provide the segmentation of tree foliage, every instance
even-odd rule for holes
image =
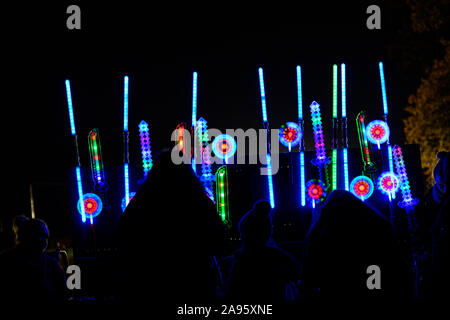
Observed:
[[[436,155],[437,151],[450,150],[450,41],[441,41],[445,47],[445,54],[443,58],[438,60],[434,60],[433,66],[427,70],[425,77],[421,79],[421,83],[415,94],[411,95],[408,100],[408,105],[405,109],[409,115],[404,119],[406,142],[420,144],[422,165],[428,186],[433,183],[432,172],[434,166],[436,162]]]

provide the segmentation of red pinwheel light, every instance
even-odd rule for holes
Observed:
[[[380,190],[385,193],[395,193],[397,190],[399,186],[399,181],[397,177],[393,174],[392,174],[388,172],[383,174],[379,177],[379,182],[378,182]]]
[[[380,125],[376,125],[371,128],[371,132],[370,133],[373,138],[377,140],[381,140],[384,137],[385,133],[385,129]]]
[[[96,210],[98,206],[98,204],[96,200],[92,198],[86,198],[84,201],[85,212],[90,215],[92,215]]]
[[[283,138],[284,138],[286,142],[292,143],[297,138],[298,134],[297,130],[293,128],[289,127],[287,127],[286,129],[285,127],[283,134]]]
[[[323,192],[323,188],[318,184],[311,184],[308,189],[307,191],[310,198],[316,200],[320,198],[322,196]]]

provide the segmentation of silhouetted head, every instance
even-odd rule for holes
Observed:
[[[447,194],[450,188],[450,152],[438,152],[437,157],[439,160],[434,169],[433,174],[436,184],[436,186],[442,194]]]
[[[29,218],[23,215],[19,215],[13,218],[13,230],[15,237],[15,242],[16,246],[20,241],[19,240],[19,230],[22,229],[25,224],[25,223],[29,221]]]
[[[252,246],[265,245],[270,238],[272,234],[272,223],[270,215],[271,210],[271,206],[268,202],[264,200],[260,200],[255,203],[253,209],[251,210],[242,217],[239,223],[239,230],[241,238],[243,241],[245,246]]]
[[[352,245],[359,245],[355,239],[359,239],[359,241],[367,240],[372,237],[374,240],[380,237],[382,233],[380,230],[391,230],[391,223],[376,209],[367,203],[362,201],[349,192],[344,190],[334,190],[328,196],[324,203],[318,208],[319,214],[318,220],[312,225],[308,237],[312,235],[321,237],[326,237],[332,241],[339,239],[347,241]]]
[[[37,219],[31,219],[26,221],[21,229],[19,229],[19,240],[22,245],[31,253],[36,254],[42,254],[46,249],[48,244],[49,232],[48,228],[46,224],[43,220]]]

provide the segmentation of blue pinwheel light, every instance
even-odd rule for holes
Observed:
[[[234,138],[229,135],[225,134],[221,134],[215,138],[212,144],[212,149],[215,155],[220,158],[223,159],[227,159],[231,157],[235,154],[237,147],[236,143],[234,139]]]
[[[373,183],[371,179],[365,176],[356,176],[352,181],[350,185],[350,191],[357,197],[364,201],[370,197],[373,193],[374,187]]]
[[[280,143],[289,148],[289,151],[291,151],[291,147],[297,146],[300,142],[302,138],[302,133],[300,128],[298,124],[293,122],[286,122],[288,123],[282,125],[279,130],[279,139]]]
[[[83,210],[84,208],[84,213],[87,217],[91,219],[91,220],[100,214],[103,208],[103,204],[101,198],[95,194],[93,193],[87,193],[83,195],[83,200],[80,199],[77,204],[77,208],[80,214],[83,215]]]
[[[372,144],[376,144],[380,149],[380,144],[387,142],[389,138],[390,131],[388,126],[386,122],[379,120],[373,120],[367,125],[366,130],[367,138]]]

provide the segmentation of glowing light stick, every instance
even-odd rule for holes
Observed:
[[[123,197],[121,202],[121,206],[122,212],[124,212],[127,206],[125,197]],[[133,192],[130,192],[129,195],[129,201],[131,201],[135,195],[137,193]]]
[[[372,150],[369,145],[368,138],[367,140],[366,126],[365,121],[366,123],[366,117],[364,111],[361,111],[356,118],[356,124],[358,131],[358,135],[361,152],[363,165],[363,171],[365,175],[372,175],[376,171],[376,167],[373,158]]]
[[[326,187],[321,180],[314,179],[310,180],[306,183],[306,192],[311,202],[312,209],[316,207],[316,203],[320,203],[325,197],[327,193],[326,192]]]
[[[82,198],[83,200],[80,199],[77,204],[77,207],[80,214],[84,211],[85,213],[90,219],[92,222],[92,219],[98,216],[101,212],[103,208],[103,204],[101,198],[95,194],[93,193],[85,193]]]
[[[260,68],[258,70],[259,75],[259,79],[261,99],[263,122],[264,128],[269,132],[269,127],[267,117],[266,99],[264,83],[263,70],[264,69]],[[272,209],[275,207],[274,195],[272,175],[271,158],[270,149],[270,145],[268,142],[268,151],[266,156],[267,162],[267,172],[268,172],[267,176],[268,182],[269,198]],[[269,138],[269,133],[268,136]]]
[[[374,187],[373,183],[371,179],[365,176],[356,176],[352,181],[350,185],[350,191],[357,197],[364,201],[370,197],[373,193]]]
[[[348,162],[348,152],[347,129],[346,106],[346,68],[344,62],[341,65],[341,96],[342,118],[343,144],[343,157],[344,179],[344,186],[346,191],[349,191],[349,185]]]
[[[300,186],[301,202],[301,206],[306,206],[305,183],[305,172],[304,149],[304,143],[303,134],[302,135],[300,145]],[[302,88],[301,71],[301,67],[297,65],[296,69],[297,77],[297,90],[298,112],[299,124],[301,132],[303,133],[304,127],[302,99]]]
[[[284,146],[288,147],[289,152],[291,152],[291,148],[299,144],[302,138],[302,133],[297,123],[291,122],[286,122],[288,123],[282,125],[279,130],[279,140]]]
[[[225,134],[220,134],[222,135],[217,136],[212,143],[212,150],[216,156],[224,160],[227,165],[228,161],[227,158],[233,157],[236,151],[237,147],[237,145],[234,139],[234,138],[229,135]]]
[[[129,80],[128,76],[124,76],[124,125],[123,129],[124,149],[124,182],[125,202],[127,206],[130,198],[129,183],[129,167],[128,162],[129,164],[128,143],[129,136],[128,129],[128,88]]]
[[[325,171],[325,176],[326,174],[325,166],[331,161],[326,155],[322,124],[321,119],[320,109],[320,105],[314,100],[310,106],[312,121],[312,125],[313,129],[315,145],[316,154],[316,158],[312,160],[312,163],[318,168],[320,176],[320,180],[323,180],[323,171]]]
[[[380,144],[387,142],[389,138],[389,135],[390,131],[388,126],[386,122],[379,120],[373,120],[368,124],[366,128],[367,138],[371,143],[376,144],[377,144],[379,151],[380,149]]]
[[[386,87],[385,83],[384,70],[383,63],[379,61],[379,69],[381,86],[382,94],[383,108],[384,116],[386,124],[388,124],[387,118],[388,114],[388,108],[386,92]],[[389,137],[388,138],[386,142],[388,147],[388,153],[389,169],[392,174],[393,172],[393,163],[392,152],[392,148],[390,144]],[[395,193],[394,196],[395,198]]]
[[[399,181],[396,175],[393,174],[389,172],[384,172],[386,173],[381,174],[378,180],[378,189],[389,196],[389,201],[391,201],[399,187]]]
[[[98,129],[92,129],[88,136],[88,141],[89,151],[91,163],[91,169],[93,181],[96,189],[103,189],[105,185],[105,179],[103,167],[103,163],[102,159],[100,138]]]
[[[207,131],[207,123],[204,118],[200,118],[196,123],[196,130],[198,139],[201,146],[202,173],[200,179],[202,183],[209,198],[214,202],[214,196],[212,186],[212,182],[213,178],[211,166],[210,153],[209,145],[208,143],[209,139]]]
[[[78,144],[78,140],[77,136],[76,131],[74,116],[72,100],[70,84],[70,80],[65,80],[66,92],[68,107],[70,126],[75,145],[77,160],[76,172],[76,176],[78,195],[79,199],[83,199],[83,193],[82,180],[81,171],[80,167],[81,167],[79,155]],[[82,222],[84,223],[86,221],[86,217],[84,207],[81,210]]]
[[[197,117],[197,79],[198,77],[197,72],[193,72],[193,77],[192,98],[192,132],[196,133],[195,132],[196,123]],[[196,167],[195,152],[192,158],[192,162],[191,165],[194,172],[196,172]]]
[[[149,128],[148,123],[143,120],[139,123],[140,144],[141,146],[142,161],[144,176],[145,178],[150,170],[151,170],[152,166],[152,158],[150,142]]]
[[[228,174],[226,166],[222,166],[217,169],[215,176],[216,184],[216,196],[217,202],[216,200],[217,210],[219,215],[224,223],[227,224],[230,222],[229,211],[229,202],[228,179]]]
[[[399,179],[400,183],[400,188],[402,195],[403,201],[399,202],[398,204],[401,208],[405,208],[408,213],[414,211],[414,206],[418,203],[418,199],[413,198],[411,191],[404,160],[401,148],[397,145],[393,145],[393,154],[397,175]]]
[[[331,190],[337,190],[337,146],[338,148],[337,139],[338,122],[337,115],[337,66],[335,63],[333,66],[333,89],[332,93],[333,107],[333,123],[332,121],[333,129],[332,152],[332,161],[331,159],[332,167],[332,181]]]

